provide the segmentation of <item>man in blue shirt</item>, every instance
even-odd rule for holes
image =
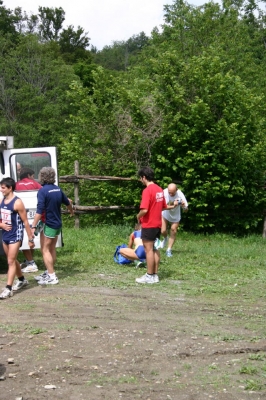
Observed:
[[[59,282],[54,270],[54,266],[56,259],[56,244],[58,236],[61,232],[62,227],[61,212],[61,205],[65,204],[72,217],[74,214],[73,208],[70,201],[61,189],[61,188],[55,185],[55,170],[50,167],[45,167],[40,170],[39,177],[39,181],[42,187],[38,192],[37,197],[38,202],[37,209],[32,226],[32,231],[34,232],[39,222],[42,218],[42,215],[45,215],[44,227],[40,237],[43,260],[47,270],[42,274],[36,277],[35,278],[40,285],[52,284],[56,284]]]

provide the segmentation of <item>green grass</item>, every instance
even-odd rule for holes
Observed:
[[[250,236],[243,238],[238,238],[228,235],[215,235],[211,236],[197,235],[179,232],[174,246],[172,258],[167,258],[164,251],[161,251],[161,261],[159,273],[160,279],[160,285],[153,285],[152,290],[159,290],[176,293],[181,291],[187,296],[194,297],[202,296],[214,299],[224,296],[234,299],[242,298],[243,309],[236,309],[236,313],[242,314],[246,313],[244,305],[255,300],[265,299],[266,267],[266,241],[259,236]],[[135,283],[135,278],[144,273],[144,269],[137,270],[130,264],[126,266],[116,264],[113,260],[113,256],[116,246],[123,243],[127,243],[132,227],[128,226],[112,226],[95,226],[84,229],[64,228],[63,235],[65,246],[57,250],[56,272],[60,279],[60,284],[71,285],[80,284],[99,287],[103,286],[123,289],[132,286],[140,287]],[[36,249],[35,256],[37,263],[41,264],[41,256],[40,251]],[[20,260],[24,256],[20,254]]]
[[[185,288],[189,291],[188,286],[193,282],[193,287],[189,288],[196,294],[221,292],[238,291],[240,287],[246,286],[255,281],[263,286],[266,281],[265,269],[266,265],[266,241],[258,236],[252,236],[245,238],[236,238],[232,236],[220,235],[207,236],[184,233],[178,234],[173,251],[174,257],[166,258],[163,250],[162,252],[160,274],[163,283],[171,284],[171,280],[181,280],[189,285]],[[114,263],[113,254],[117,245],[123,243],[127,243],[132,228],[127,226],[101,226],[78,230],[65,228],[63,232],[65,247],[58,250],[58,265],[63,274],[72,277],[84,273],[116,275],[119,281],[131,270],[130,266],[121,266]],[[118,278],[121,273],[121,279]]]
[[[244,321],[246,329],[250,329],[255,323],[262,327],[265,319],[262,310],[264,309],[266,276],[266,240],[257,235],[239,238],[225,234],[208,236],[179,232],[173,250],[173,257],[168,259],[162,249],[161,254],[161,261],[159,270],[160,284],[151,286],[148,290],[165,292],[194,299],[201,298],[205,301],[212,300],[215,311],[208,322],[215,325],[217,318],[227,318],[227,314],[234,315],[235,320],[242,326]],[[119,265],[114,262],[113,257],[116,246],[123,243],[127,243],[129,234],[133,231],[131,226],[101,225],[103,226],[89,226],[85,229],[63,228],[64,247],[57,250],[56,272],[60,280],[60,285],[77,286],[106,287],[122,289],[133,288],[138,291],[142,291],[141,286],[135,283],[135,278],[143,274],[145,269],[135,269],[134,264],[124,265]],[[42,260],[40,250],[35,250],[35,259],[41,270]],[[227,333],[219,332],[220,340],[237,340]],[[257,302],[256,310],[249,311],[248,306]],[[1,272],[6,272],[6,266],[1,262]],[[265,337],[266,329],[263,333],[255,336]],[[230,311],[228,314],[228,304],[230,300]],[[22,252],[18,258],[23,259]],[[55,298],[52,301],[61,301]],[[24,304],[25,308],[31,306]],[[225,303],[220,299],[226,299]]]

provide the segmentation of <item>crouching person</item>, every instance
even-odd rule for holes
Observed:
[[[142,224],[138,223],[135,226],[135,230],[131,233],[129,237],[128,248],[124,247],[119,250],[120,254],[126,258],[130,260],[135,262],[136,266],[136,268],[143,266],[144,266],[144,262],[146,262],[146,255],[145,251],[141,237],[141,225]]]

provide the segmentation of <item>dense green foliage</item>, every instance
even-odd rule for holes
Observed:
[[[57,145],[60,139],[65,133],[67,126],[64,121],[68,117],[70,110],[70,106],[66,101],[66,93],[70,82],[79,79],[75,75],[72,68],[64,64],[56,55],[51,43],[44,44],[40,46],[36,37],[32,35],[27,36],[21,36],[18,40],[16,46],[9,46],[8,54],[0,58],[1,87],[0,130],[1,135],[6,135],[15,136],[16,147],[25,147],[25,142],[27,143],[27,147]],[[8,41],[3,38],[0,44],[3,53]]]
[[[133,64],[136,57],[140,53],[143,48],[149,44],[149,38],[142,31],[139,35],[134,35],[126,41],[117,41],[113,42],[112,46],[105,46],[102,50],[98,52],[97,49],[93,49],[93,57],[96,63],[101,65],[105,68],[113,70],[121,71],[126,70],[129,66]]]
[[[173,180],[180,184],[190,203],[190,210],[183,220],[185,229],[208,232],[221,231],[243,233],[261,230],[266,197],[264,188],[266,165],[265,144],[265,101],[266,87],[265,72],[265,13],[253,0],[219,3],[209,2],[200,7],[194,7],[181,0],[177,0],[165,7],[165,23],[161,33],[155,28],[149,39],[143,32],[123,42],[116,42],[100,51],[93,47],[88,51],[89,39],[80,26],[76,32],[72,26],[62,29],[65,16],[63,9],[39,7],[39,15],[26,16],[19,7],[13,12],[2,6],[0,1],[0,51],[0,133],[15,136],[16,146],[24,147],[25,142],[31,146],[56,145],[59,149],[60,175],[73,174],[74,160],[80,160],[80,174],[106,175],[132,177],[131,183],[81,182],[80,204],[109,205],[138,205],[142,189],[135,178],[137,170],[142,164],[150,165],[155,169],[157,180],[164,187]],[[121,220],[126,214],[100,214],[95,221]]]

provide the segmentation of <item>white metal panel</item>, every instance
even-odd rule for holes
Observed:
[[[43,147],[39,148],[27,148],[6,150],[0,149],[0,153],[2,153],[4,161],[4,172],[0,171],[0,180],[6,177],[12,177],[16,180],[18,180],[18,177],[16,169],[17,165],[17,161],[21,155],[30,155],[33,157],[39,153],[45,154],[46,152],[50,157],[50,166],[55,169],[56,173],[56,180],[55,184],[59,185],[58,184],[57,159],[56,148],[54,147]],[[27,213],[28,219],[31,226],[36,212],[37,204],[37,190],[32,190],[30,191],[19,191],[15,192],[18,197],[22,200],[25,206]],[[26,233],[24,229],[24,239],[22,244],[21,249],[28,249],[28,238]],[[40,248],[40,234],[35,239],[35,247],[36,249]],[[62,235],[59,235],[57,243],[57,247],[62,247]],[[0,198],[2,198],[2,195],[0,191]],[[37,176],[34,177],[37,179]],[[34,163],[34,157],[33,160]]]

